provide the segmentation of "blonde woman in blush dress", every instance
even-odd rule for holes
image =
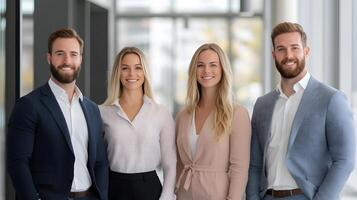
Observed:
[[[169,111],[165,107],[154,102],[147,69],[142,51],[134,47],[125,47],[117,56],[112,71],[111,77],[108,88],[108,97],[100,109],[103,122],[104,132],[104,138],[107,143],[108,158],[110,166],[109,181],[109,199],[114,200],[175,200],[174,188],[176,173],[176,153],[175,142],[174,121]],[[164,174],[163,186],[162,186],[155,170],[162,166]]]
[[[178,155],[176,192],[177,191],[177,200],[240,200],[243,198],[248,176],[248,172],[250,152],[250,146],[251,128],[249,116],[247,110],[241,106],[233,104],[232,85],[232,72],[227,58],[222,49],[217,44],[204,44],[196,50],[190,64],[187,97],[187,105],[178,115],[176,119],[176,139]]]

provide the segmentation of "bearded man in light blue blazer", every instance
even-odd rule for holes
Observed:
[[[309,48],[306,44],[306,35],[302,27],[297,23],[284,22],[273,28],[272,36],[273,49],[272,53],[276,67],[281,76],[281,80],[277,87],[277,89],[259,98],[256,103],[253,111],[252,124],[251,162],[249,172],[249,179],[246,192],[248,200],[270,200],[274,199],[295,200],[337,200],[344,185],[354,167],[355,150],[353,116],[350,108],[343,93],[316,80],[309,73],[305,65],[305,60],[309,53]]]

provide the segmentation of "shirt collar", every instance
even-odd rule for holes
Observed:
[[[153,102],[153,100],[147,96],[145,94],[143,97],[144,103],[143,101],[143,105],[152,104]],[[118,98],[110,105],[118,106],[116,107],[121,107],[119,103],[119,98]]]
[[[293,87],[295,92],[297,92],[301,90],[302,89],[306,89],[307,86],[310,78],[311,76],[309,72],[307,72],[303,78],[299,81],[296,83],[295,83]],[[282,91],[281,85],[281,81],[280,80],[277,86],[277,91],[281,94],[285,94]]]
[[[58,85],[50,78],[48,82],[49,86],[54,94],[56,98],[59,98],[64,99],[62,98],[68,99],[68,97],[66,91]],[[83,100],[83,95],[79,88],[75,85],[75,92],[74,97],[79,97],[82,102]]]

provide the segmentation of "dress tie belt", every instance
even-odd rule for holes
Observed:
[[[225,173],[228,171],[225,169],[215,169],[210,166],[198,165],[191,163],[193,164],[188,164],[184,166],[184,168],[181,173],[177,182],[176,187],[176,191],[177,191],[181,184],[182,179],[184,174],[187,172],[183,187],[186,191],[188,190],[192,181],[192,177],[195,172],[214,172]]]

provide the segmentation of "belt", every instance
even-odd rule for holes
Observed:
[[[146,180],[146,179],[150,180],[154,178],[158,178],[157,174],[155,170],[146,172],[136,173],[123,173],[112,171],[110,169],[109,176],[109,180]]]
[[[298,188],[299,189],[287,190],[276,190],[268,189],[266,193],[266,194],[270,195],[275,198],[281,198],[291,196],[302,194],[303,194],[302,190]]]
[[[79,192],[70,192],[69,194],[69,198],[80,198],[87,197],[91,194],[91,190],[89,188],[88,190]]]
[[[181,184],[182,179],[185,173],[187,172],[186,178],[185,178],[183,187],[187,192],[189,188],[192,181],[193,174],[198,171],[201,172],[220,172],[224,173],[228,171],[225,169],[214,169],[210,166],[197,165],[192,163],[184,166],[184,169],[182,170],[177,182],[175,191],[177,191]]]

